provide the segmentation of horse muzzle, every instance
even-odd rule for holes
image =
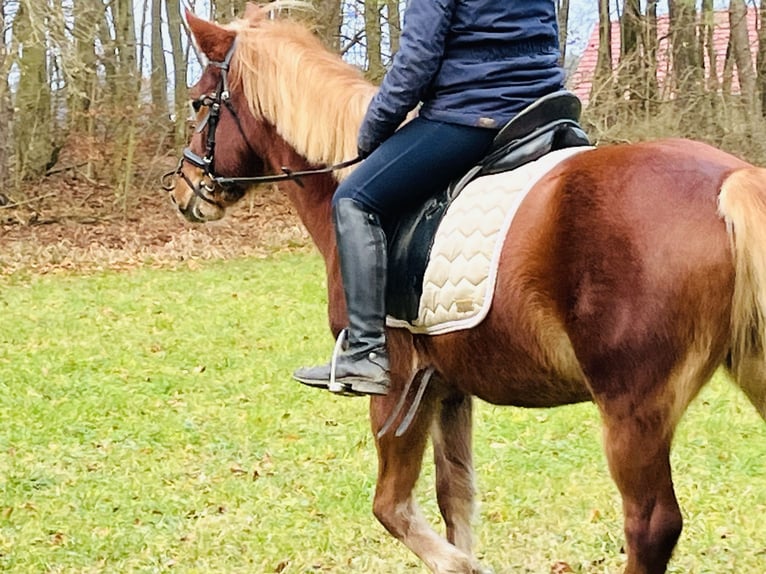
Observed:
[[[221,219],[225,214],[225,207],[211,199],[216,190],[216,185],[201,172],[197,173],[190,177],[180,169],[171,176],[166,178],[163,183],[163,187],[168,193],[171,199],[185,219],[194,223],[203,223]]]

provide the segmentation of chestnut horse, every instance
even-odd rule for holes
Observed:
[[[595,148],[568,159],[542,178],[523,201],[503,246],[492,309],[475,328],[435,336],[413,335],[407,330],[388,329],[393,378],[390,395],[371,399],[370,414],[379,462],[373,514],[435,573],[484,573],[472,554],[471,520],[474,504],[472,453],[472,396],[499,405],[550,407],[584,401],[596,403],[602,419],[606,457],[623,502],[628,574],[664,573],[683,526],[668,459],[674,431],[686,408],[721,364],[766,419],[766,172],[705,144],[681,139]],[[171,197],[188,220],[200,222],[216,220],[247,190],[235,179],[278,172],[281,165],[300,170],[331,165],[356,155],[356,131],[374,89],[357,70],[329,51],[302,24],[268,16],[265,8],[249,7],[243,19],[224,26],[186,15],[197,44],[210,61],[191,93],[201,123],[171,181]],[[297,180],[288,173],[282,186],[326,262],[329,296],[329,323],[334,335],[347,323],[329,204],[342,170]],[[432,368],[435,374],[412,421],[403,434],[378,433],[406,387],[413,365]],[[431,529],[412,496],[429,435],[434,447],[438,504],[446,524],[446,539]]]

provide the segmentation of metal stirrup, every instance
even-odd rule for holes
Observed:
[[[336,368],[338,356],[342,352],[344,344],[348,337],[348,329],[342,329],[337,338],[333,352],[330,365],[330,379],[328,387],[329,392],[340,393],[346,390],[346,384],[336,382]]]

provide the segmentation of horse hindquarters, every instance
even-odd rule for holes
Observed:
[[[759,168],[746,168],[735,171],[724,181],[719,198],[719,211],[726,222],[733,246],[735,265],[735,282],[731,321],[733,334],[730,369],[736,381],[764,419],[766,419],[766,170]]]
[[[724,358],[729,346],[729,320],[733,272],[723,223],[711,206],[718,194],[718,183],[728,171],[727,160],[703,149],[711,158],[700,172],[697,159],[684,173],[694,174],[681,182],[671,164],[690,161],[686,150],[673,146],[663,149],[666,166],[640,160],[653,149],[648,145],[594,151],[559,180],[556,192],[555,230],[548,235],[547,251],[559,255],[549,265],[556,279],[550,291],[604,424],[604,448],[612,476],[622,496],[627,557],[625,574],[663,574],[682,530],[682,517],[674,491],[669,455],[676,426],[687,407]],[[633,165],[652,165],[650,169],[615,170],[629,148]],[[580,193],[584,182],[589,185],[590,193]]]

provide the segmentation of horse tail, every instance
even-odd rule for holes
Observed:
[[[727,177],[722,186],[718,199],[719,214],[723,217],[732,246],[735,272],[731,322],[732,332],[730,369],[737,383],[749,397],[762,416],[766,419],[766,169],[751,167],[736,170]]]

